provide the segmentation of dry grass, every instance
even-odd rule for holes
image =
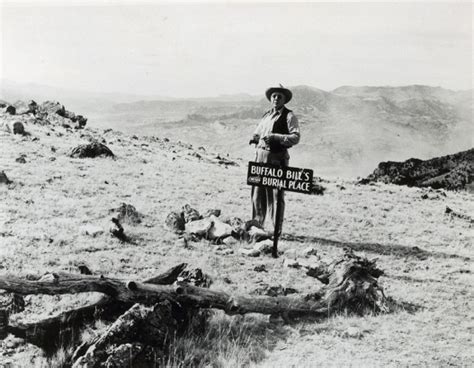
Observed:
[[[292,325],[271,324],[265,316],[230,317],[217,314],[211,319],[208,331],[202,336],[188,336],[175,342],[167,365],[175,367],[188,366],[348,367],[385,366],[472,366],[474,362],[472,351],[473,314],[472,223],[444,215],[446,205],[464,214],[474,215],[472,196],[465,193],[438,193],[420,189],[378,184],[361,187],[352,182],[333,179],[323,184],[328,188],[323,197],[288,193],[286,218],[280,248],[301,250],[310,245],[317,248],[321,259],[328,261],[341,254],[343,247],[349,246],[371,258],[378,257],[378,263],[387,273],[381,280],[387,293],[399,303],[399,311],[388,315],[358,317],[342,315],[317,322],[302,322]],[[223,255],[206,241],[191,244],[191,248],[184,248],[164,225],[165,215],[187,203],[201,211],[219,207],[224,215],[250,218],[249,188],[246,184],[246,161],[241,161],[238,167],[218,165],[207,160],[212,154],[200,151],[204,159],[193,156],[194,149],[171,142],[136,139],[114,132],[85,131],[94,136],[104,138],[118,159],[73,159],[66,156],[67,152],[86,139],[79,136],[85,132],[67,133],[62,127],[49,132],[48,127],[28,126],[30,137],[0,134],[1,157],[0,166],[14,183],[8,186],[0,184],[0,272],[23,275],[62,270],[75,271],[78,264],[85,263],[94,273],[143,280],[181,262],[186,262],[211,274],[215,281],[214,287],[237,293],[249,293],[264,283],[294,287],[303,293],[321,287],[317,280],[305,276],[304,271],[282,267],[283,258],[246,258],[240,255],[236,244],[233,254]],[[33,320],[85,303],[87,299],[68,296],[52,297],[31,296],[28,300],[27,313],[14,317]],[[122,243],[107,232],[111,224],[109,210],[123,202],[132,204],[145,216],[142,223],[135,226],[123,225],[134,242]],[[9,360],[15,366],[38,366],[51,364],[33,346],[24,346],[24,350],[0,348],[0,366]],[[105,232],[94,238],[82,233],[80,228],[87,224],[102,226]],[[268,272],[256,273],[253,268],[264,263]],[[26,154],[26,165],[14,161],[20,154]],[[421,199],[423,193],[429,193],[430,199]],[[60,363],[64,352],[54,359]],[[249,149],[248,160],[254,156]],[[299,155],[296,147],[292,155]]]

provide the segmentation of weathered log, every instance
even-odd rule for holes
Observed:
[[[48,356],[55,353],[60,346],[67,346],[76,342],[84,326],[97,318],[105,316],[116,315],[122,313],[127,309],[123,304],[115,303],[111,297],[105,296],[95,303],[84,307],[62,313],[60,315],[44,319],[35,323],[19,323],[7,326],[7,332],[22,338],[31,343],[42,348]],[[106,309],[107,313],[102,312]]]
[[[37,281],[28,281],[13,277],[0,277],[0,289],[21,294],[64,294],[86,292],[100,292],[108,295],[118,301],[126,303],[139,303],[147,305],[152,305],[165,300],[182,303],[199,308],[212,308],[221,309],[230,314],[260,313],[267,314],[305,314],[326,315],[330,312],[354,308],[355,311],[361,311],[365,308],[383,311],[386,307],[386,300],[382,290],[377,283],[377,278],[381,275],[381,271],[376,268],[374,263],[356,256],[352,253],[346,253],[343,258],[332,264],[330,268],[329,284],[312,294],[298,297],[292,296],[266,297],[233,296],[225,292],[207,289],[188,285],[154,285],[132,281],[124,281],[109,278],[78,275],[62,281],[59,278],[51,282]]]
[[[7,324],[8,320],[9,309],[5,310],[6,320],[2,325],[0,317],[0,335],[6,336],[7,333],[11,333],[28,341],[42,348],[47,355],[52,354],[61,346],[66,346],[76,341],[80,333],[84,326],[93,321],[99,319],[113,321],[121,314],[131,307],[133,303],[129,302],[120,302],[109,296],[105,295],[95,303],[54,316],[35,323],[19,323],[11,326]],[[144,283],[162,285],[171,284],[175,282],[182,271],[188,266],[185,262],[173,267],[161,274],[152,278],[145,280]],[[54,284],[71,280],[76,280],[79,275],[62,272],[50,273],[39,277],[29,276],[29,279],[38,280],[32,282],[45,282]],[[85,280],[91,279],[95,280],[98,276],[80,275]]]
[[[142,304],[141,310],[154,310],[147,307],[155,305],[177,305],[182,312],[172,317],[174,321],[184,321],[177,326],[185,326],[190,320],[189,316],[199,308],[224,310],[228,314],[258,313],[281,316],[285,319],[289,317],[312,315],[321,318],[326,318],[330,315],[342,311],[362,313],[368,310],[384,312],[388,311],[388,302],[377,280],[383,272],[375,267],[375,262],[358,257],[348,250],[343,257],[327,266],[328,284],[311,294],[286,296],[233,296],[225,292],[207,289],[179,282],[173,286],[122,280],[100,276],[64,274],[51,274],[36,281],[26,280],[14,277],[0,277],[0,289],[23,295],[30,294],[66,294],[96,291],[106,295],[107,300],[101,299],[105,306],[128,307],[136,303]],[[31,324],[24,328],[20,325],[8,326],[8,330],[18,336],[22,336],[51,353],[56,348],[67,342],[74,342],[74,332],[79,330],[81,325],[93,318],[96,305],[69,312],[70,319],[62,315],[35,324]],[[127,349],[132,357],[145,356],[150,345],[134,335],[127,334],[127,338],[116,342],[107,352],[116,352],[109,364],[119,364]],[[161,329],[161,322],[152,323],[150,319],[153,314],[146,314],[146,323],[140,323],[140,333],[144,336],[152,335]],[[180,265],[163,276],[147,280],[157,282],[172,282],[184,266]],[[83,345],[76,355],[77,360],[89,350],[90,345]],[[59,331],[69,331],[70,335],[65,336]],[[130,341],[136,341],[129,346]],[[109,341],[107,336],[102,338]],[[105,364],[101,356],[100,361]]]

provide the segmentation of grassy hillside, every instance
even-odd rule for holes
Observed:
[[[218,247],[206,241],[195,242],[186,247],[165,225],[166,214],[188,203],[201,211],[211,208],[220,208],[223,215],[250,218],[249,188],[246,184],[246,161],[237,159],[238,166],[220,164],[216,153],[208,149],[168,140],[157,130],[154,137],[131,136],[119,132],[96,129],[94,120],[90,118],[86,130],[73,130],[57,125],[39,125],[25,118],[26,131],[31,134],[23,136],[0,132],[0,167],[13,183],[0,185],[1,206],[0,219],[0,273],[25,275],[64,270],[75,272],[78,264],[86,264],[94,273],[125,278],[145,279],[183,261],[208,273],[214,278],[213,288],[246,294],[265,284],[293,287],[303,293],[322,287],[318,281],[305,275],[304,270],[285,267],[283,261],[289,255],[304,261],[302,250],[312,245],[322,260],[330,261],[347,247],[377,260],[386,273],[381,279],[387,294],[395,299],[399,306],[395,313],[360,317],[342,315],[325,320],[283,324],[258,315],[230,317],[217,313],[212,317],[210,329],[203,338],[189,337],[176,342],[173,356],[166,364],[170,366],[184,366],[191,363],[221,367],[257,366],[262,367],[331,367],[470,366],[474,364],[472,349],[473,269],[472,198],[470,194],[402,187],[377,183],[360,187],[353,181],[327,180],[322,184],[328,188],[322,197],[287,193],[287,209],[280,249],[288,255],[275,259],[265,256],[250,259],[238,253],[245,243]],[[61,361],[61,355],[48,362],[37,349],[9,337],[0,347],[0,365],[27,366],[47,366]],[[35,320],[84,303],[96,296],[91,295],[86,298],[28,296],[26,312],[11,317],[18,320]],[[111,211],[123,202],[131,204],[145,217],[139,225],[123,225],[132,242],[124,244],[109,234]],[[93,138],[103,140],[117,158],[78,159],[66,156],[71,149]],[[94,237],[84,234],[83,227],[87,225],[100,226],[104,231]],[[444,214],[447,206],[467,216],[462,218]],[[97,324],[87,333],[92,335],[104,325]],[[256,272],[255,267],[264,264],[268,272]],[[15,161],[23,154],[25,164]],[[0,119],[11,119],[3,114]]]

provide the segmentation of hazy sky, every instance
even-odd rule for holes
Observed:
[[[290,86],[304,84],[328,90],[344,85],[393,85],[424,84],[455,89],[472,89],[472,22],[473,12],[471,3],[416,3],[410,2],[388,3],[298,3],[294,4],[244,3],[162,3],[155,5],[140,2],[114,3],[83,1],[67,6],[49,2],[38,5],[1,2],[0,6],[1,60],[0,77],[19,82],[30,82],[97,92],[119,92],[173,96],[214,96],[219,94],[245,92],[254,94],[261,93],[267,86],[279,83]]]

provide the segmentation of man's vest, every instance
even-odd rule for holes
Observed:
[[[288,109],[284,106],[281,113],[280,117],[275,121],[273,126],[272,133],[283,134],[289,134],[287,119],[288,114],[293,111]],[[288,147],[285,147],[278,142],[271,142],[270,145],[270,151],[275,153],[280,152],[286,151]]]

